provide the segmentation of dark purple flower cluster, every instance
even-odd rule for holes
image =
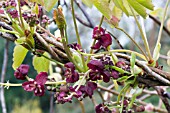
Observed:
[[[19,17],[18,12],[16,9],[10,8],[12,9],[7,9],[7,13],[9,13],[10,14],[12,18],[18,18]]]
[[[73,63],[71,62],[67,63],[65,65],[66,68],[64,76],[66,77],[66,82],[69,83],[73,83],[79,80],[79,76],[78,72],[75,71],[75,67]]]
[[[31,79],[28,79],[30,80],[25,82],[22,84],[22,88],[23,87],[25,91],[34,91],[34,94],[37,96],[43,96],[45,92],[45,84],[47,80],[47,76],[48,76],[46,72],[41,72],[36,76],[35,80]],[[29,65],[23,64],[21,66],[20,64],[20,68],[19,66],[14,73],[14,75],[17,79],[24,80],[26,79],[26,75],[28,74],[29,69]]]
[[[3,5],[5,8],[10,6],[11,7],[16,7],[17,6],[17,2],[16,4],[15,0],[8,0],[4,2]]]
[[[96,106],[95,109],[96,113],[112,113],[112,112],[108,107],[103,104],[100,104]]]
[[[29,25],[30,27],[34,27],[35,25],[39,24],[39,21],[36,14],[24,13],[23,12],[22,16]]]
[[[110,35],[111,34],[106,33],[106,32],[101,26],[100,28],[96,27],[93,29],[93,39],[96,39],[97,41],[97,43],[92,47],[90,48],[95,49],[99,49],[102,45],[102,47],[106,48],[110,45],[112,44],[112,39]]]
[[[22,86],[23,87],[25,91],[34,91],[35,96],[43,96],[45,92],[45,84],[47,80],[47,76],[48,76],[46,72],[41,72],[36,76],[35,80],[30,80],[23,83]]]
[[[14,75],[17,79],[24,80],[26,79],[26,75],[28,74],[29,69],[29,65],[23,64],[21,66],[20,64],[20,68],[19,66],[14,73]]]
[[[93,82],[88,81],[86,84],[86,85],[77,86],[73,87],[72,86],[68,87],[64,86],[60,86],[60,90],[59,88],[58,92],[56,92],[55,97],[57,103],[61,103],[62,104],[66,102],[71,102],[73,97],[80,99],[78,100],[82,100],[82,98],[84,98],[88,96],[91,98],[95,89],[97,88],[97,84]]]
[[[77,43],[71,43],[73,44],[69,44],[68,46],[73,49],[75,50],[79,50],[79,51],[83,52],[83,50],[81,46]]]
[[[103,80],[105,82],[109,82],[110,80],[110,78],[116,79],[119,78],[120,73],[117,71],[111,68],[111,66],[114,66],[112,60],[111,62],[111,58],[108,56],[106,56],[102,58],[97,60],[91,60],[87,65],[91,71],[89,74],[89,80],[95,81],[98,80]],[[120,61],[116,63],[116,66],[125,70],[127,70],[128,67],[126,67],[127,65],[122,61]]]
[[[51,23],[50,22],[50,21],[47,15],[43,15],[42,18],[41,24],[44,24],[45,26]]]

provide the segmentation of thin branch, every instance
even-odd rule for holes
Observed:
[[[159,96],[164,104],[168,112],[169,113],[170,113],[170,105],[167,98],[164,96],[163,95],[164,91],[161,87],[157,86],[154,87],[154,88],[157,92]]]
[[[110,92],[111,93],[115,95],[119,95],[119,92],[112,90],[111,90],[100,85],[98,85],[98,88],[104,91]],[[157,107],[153,107],[153,112],[167,113],[167,111],[163,109]],[[137,102],[145,106],[149,103],[146,103],[140,100],[136,99]],[[125,97],[125,98],[129,98],[126,94]]]
[[[49,113],[54,113],[54,95],[52,91],[50,94],[50,109]]]
[[[143,69],[144,69],[145,72],[152,77],[154,77],[158,80],[164,84],[168,86],[170,85],[170,81],[158,74],[153,71],[145,64],[136,59],[136,64]],[[130,56],[118,53],[115,53],[116,56],[124,58],[130,60],[131,57]]]
[[[4,83],[6,71],[7,70],[8,58],[8,43],[10,43],[6,40],[5,44],[4,55],[3,63],[1,75],[1,83]],[[2,113],[7,113],[5,101],[4,90],[3,86],[2,88],[1,86],[1,93],[0,91],[1,99]]]
[[[88,21],[91,27],[94,28],[95,27],[92,21],[87,13],[82,5],[83,4],[81,4],[76,0],[74,0],[77,5],[80,9]]]
[[[79,101],[81,109],[82,109],[82,113],[85,113],[85,110],[83,101]]]
[[[151,15],[148,16],[154,21],[154,22],[160,26],[161,24],[161,22],[153,16]],[[168,27],[163,26],[163,30],[170,36],[170,31],[166,28]]]
[[[52,49],[44,39],[37,33],[36,34],[35,32],[36,36],[41,43],[45,46],[48,51],[54,58],[55,59],[58,61],[62,61],[61,60],[58,56]]]

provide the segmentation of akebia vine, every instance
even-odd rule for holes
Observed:
[[[4,83],[0,83],[0,85],[5,87],[16,86],[21,86],[26,92],[33,92],[35,96],[44,96],[46,91],[53,92],[54,96],[54,102],[60,104],[64,104],[68,102],[72,102],[74,98],[82,102],[87,97],[91,99],[95,105],[95,113],[126,113],[150,111],[164,113],[169,112],[170,106],[167,100],[169,97],[169,93],[158,86],[170,86],[170,73],[164,71],[162,66],[158,62],[161,46],[160,39],[167,10],[170,0],[167,1],[164,11],[164,16],[162,20],[159,36],[153,55],[151,53],[145,33],[138,20],[138,16],[145,18],[147,17],[147,10],[154,10],[154,6],[151,0],[81,0],[85,5],[89,7],[95,6],[102,15],[100,23],[95,28],[92,22],[79,3],[75,0],[63,1],[62,5],[60,0],[10,0],[0,2],[0,36],[15,43],[13,55],[13,61],[14,77],[19,80],[22,80],[20,84],[10,83],[11,82]],[[122,31],[126,34],[142,53],[123,48],[118,39],[116,40],[122,49],[113,49],[111,46],[115,38],[114,33],[109,31],[101,25],[105,20],[113,29],[115,28]],[[141,39],[144,44],[144,49],[124,30],[118,26],[123,14],[134,17],[141,34]],[[156,107],[146,103],[141,98],[147,88],[153,87],[158,93],[164,104],[166,109]],[[82,48],[82,42],[85,39],[80,39],[76,19],[85,26],[93,29],[91,36],[92,44],[89,52]],[[71,7],[71,11],[74,25],[77,39],[77,43],[70,43],[68,39],[70,38],[67,32],[67,21],[63,12],[62,6]],[[33,59],[33,65],[38,74],[34,78],[30,78],[29,74],[29,65],[23,64],[23,60],[29,51],[34,55]],[[103,99],[103,102],[95,104],[94,100],[96,91],[103,98],[102,90],[111,93],[116,96],[116,100],[111,100],[107,101]],[[75,15],[74,3],[76,3],[86,17],[88,24]],[[48,30],[48,26],[53,23],[58,27],[61,36],[57,37]],[[61,76],[50,76],[54,71],[49,69],[50,66],[62,68]],[[51,10],[53,14],[52,18],[45,15],[45,11],[49,11]],[[109,89],[105,88],[110,85],[114,86]],[[57,8],[53,8],[55,4],[57,4]],[[82,113],[84,113],[84,109],[82,106]],[[53,66],[51,62],[56,63]]]

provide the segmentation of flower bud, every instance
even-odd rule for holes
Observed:
[[[62,11],[62,7],[60,5],[58,8],[53,10],[53,18],[57,25],[60,30],[63,29],[64,29],[64,28],[66,24],[65,18]]]
[[[14,73],[14,76],[18,79],[23,80],[27,78],[25,77],[28,73],[29,67],[29,65],[23,64],[21,66],[20,64],[20,68],[19,66]]]

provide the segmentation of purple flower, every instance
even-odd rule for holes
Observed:
[[[109,82],[110,80],[110,76],[111,76],[110,72],[104,69],[104,65],[102,61],[96,60],[92,60],[86,65],[90,68],[89,69],[93,70],[89,73],[89,79],[94,81],[95,80],[100,80],[101,78],[101,74],[103,77],[103,81],[105,82]]]
[[[97,40],[97,43],[92,47],[90,48],[95,49],[99,49],[102,45],[105,49],[106,48],[110,45],[112,44],[112,39],[110,35],[111,34],[105,33],[105,31],[101,26],[99,30],[98,27],[95,27],[93,31],[93,38]]]
[[[8,9],[7,11],[12,17],[13,18],[18,18],[19,17],[18,12],[16,9]]]
[[[75,67],[73,63],[71,62],[67,63],[65,65],[66,68],[65,73],[64,75],[66,76],[66,82],[69,83],[73,83],[79,80],[79,76],[78,72],[75,71]]]
[[[27,78],[25,77],[28,73],[29,69],[29,65],[23,64],[21,64],[20,67],[18,67],[14,73],[14,76],[18,79],[23,80]]]
[[[0,14],[4,14],[4,10],[2,9],[0,9]]]
[[[96,106],[95,109],[96,113],[111,113],[113,112],[109,109],[107,109],[109,108],[103,105],[104,104],[100,104]]]
[[[34,91],[35,96],[43,96],[45,92],[45,86],[44,86],[47,80],[47,76],[48,76],[46,72],[41,72],[36,76],[35,80],[31,80],[23,83],[22,86],[23,87],[25,91]]]
[[[82,48],[81,47],[78,43],[72,43],[74,44],[69,44],[69,47],[73,49],[78,50],[82,52],[83,52]]]

